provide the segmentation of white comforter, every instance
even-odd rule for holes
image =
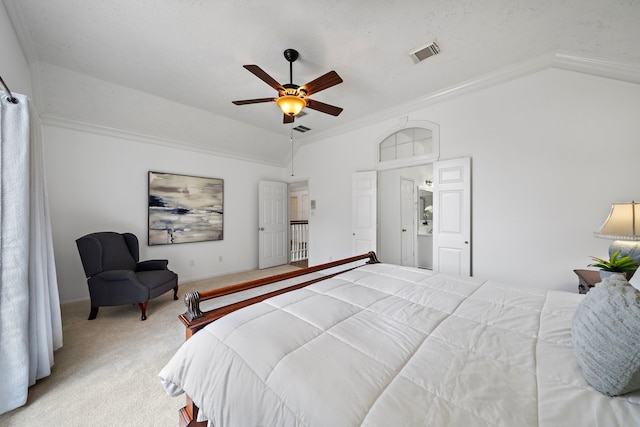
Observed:
[[[527,288],[384,264],[367,266],[241,310],[214,322],[188,340],[159,374],[162,382],[171,397],[186,392],[201,409],[201,414],[215,427],[286,426],[518,426],[640,426],[640,392],[612,399],[595,391],[585,382],[573,356],[570,331],[572,315],[583,295]]]

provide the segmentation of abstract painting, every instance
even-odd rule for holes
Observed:
[[[223,207],[224,183],[222,179],[198,177],[149,171],[148,217],[148,245],[160,245],[207,241],[223,240]]]

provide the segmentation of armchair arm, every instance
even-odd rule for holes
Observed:
[[[163,260],[158,259],[154,260],[148,260],[137,263],[137,271],[143,271],[160,270],[167,269],[168,264],[168,260]]]

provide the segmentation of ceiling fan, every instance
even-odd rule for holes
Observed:
[[[342,78],[334,71],[331,71],[306,84],[299,86],[293,83],[292,74],[293,62],[297,60],[299,53],[293,49],[286,49],[284,52],[285,59],[289,62],[290,74],[290,83],[282,85],[265,72],[258,65],[246,65],[242,66],[279,92],[277,98],[266,98],[232,101],[234,105],[242,105],[275,101],[278,106],[283,111],[284,115],[283,123],[294,123],[294,118],[305,107],[335,116],[338,116],[344,109],[307,98],[311,95],[343,82]]]

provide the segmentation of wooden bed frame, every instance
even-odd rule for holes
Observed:
[[[210,300],[286,280],[338,267],[367,259],[366,264],[374,264],[380,262],[374,252],[368,253],[286,273],[237,284],[222,288],[201,292],[190,292],[185,294],[184,298],[187,311],[179,316],[186,329],[186,340],[208,324],[232,312],[274,296],[305,287],[312,284],[335,276],[339,274],[356,268],[360,266],[351,267],[283,288],[208,311],[202,312],[200,308],[200,302]],[[191,400],[190,396],[186,396],[186,406],[179,410],[179,427],[207,427],[207,421],[196,422],[199,408]]]

